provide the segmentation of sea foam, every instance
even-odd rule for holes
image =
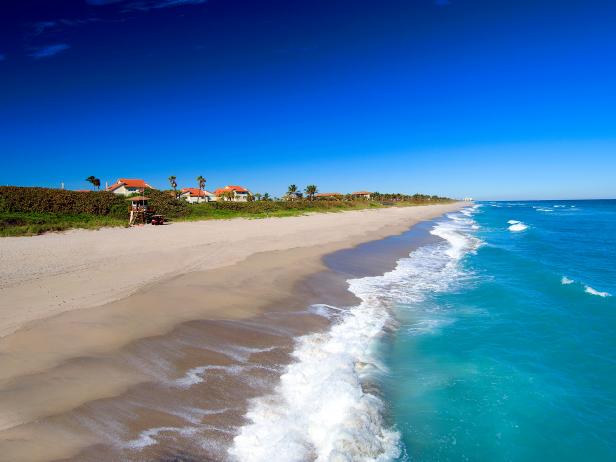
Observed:
[[[585,287],[585,292],[589,294],[601,297],[611,297],[612,295],[608,292],[603,292],[599,291],[587,285]]]
[[[363,387],[368,380],[373,383],[386,368],[380,362],[375,350],[386,327],[396,325],[390,314],[396,303],[412,303],[420,300],[429,292],[444,290],[459,278],[459,260],[467,252],[476,248],[482,243],[464,233],[474,224],[468,213],[448,215],[449,220],[438,223],[431,232],[445,240],[437,244],[421,247],[399,262],[394,270],[383,275],[349,280],[349,290],[361,300],[360,304],[341,313],[329,331],[299,337],[292,355],[295,362],[287,366],[273,394],[252,399],[246,416],[248,423],[241,428],[228,452],[236,460],[244,462],[347,461],[387,461],[400,457],[399,433],[387,425],[383,417],[384,404],[378,393],[371,392],[372,387]],[[424,329],[436,327],[425,324]]]
[[[574,283],[575,281],[565,276],[564,275],[561,279],[561,284],[564,285],[568,285]]]
[[[521,222],[517,222],[517,223],[512,224],[508,227],[509,231],[514,232],[520,232],[525,230],[529,227],[527,225]]]

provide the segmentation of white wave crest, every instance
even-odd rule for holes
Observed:
[[[466,214],[452,214],[449,221],[439,222],[431,232],[446,241],[420,248],[398,262],[396,269],[382,276],[348,280],[349,290],[362,300],[357,306],[341,311],[336,323],[326,332],[298,337],[293,355],[295,361],[286,368],[274,393],[252,400],[246,416],[249,423],[241,427],[228,452],[236,460],[244,462],[355,461],[389,461],[400,456],[399,435],[395,429],[388,428],[383,418],[384,403],[379,396],[363,386],[368,378],[373,378],[385,370],[375,353],[375,347],[385,328],[394,324],[389,312],[392,306],[397,302],[409,303],[420,300],[429,292],[444,290],[460,277],[458,262],[465,252],[471,251],[482,242],[465,234],[463,230],[470,230],[473,223]],[[415,327],[418,335],[432,331],[436,324],[426,322]]]
[[[351,451],[357,451],[370,460],[387,460],[398,456],[398,436],[396,432],[385,428],[381,415],[383,404],[379,397],[362,391],[360,376],[362,372],[361,364],[376,362],[371,356],[370,346],[373,340],[381,334],[389,316],[386,310],[380,305],[371,305],[365,302],[350,310],[341,322],[333,326],[329,332],[305,336],[298,339],[293,356],[296,362],[287,367],[274,394],[254,400],[246,416],[252,423],[243,427],[234,440],[229,453],[241,461],[254,462],[277,460],[281,462],[302,461],[308,459],[314,452],[318,461],[334,460]]]
[[[603,292],[599,291],[587,285],[585,287],[585,292],[589,294],[601,297],[611,297],[612,295],[608,292]]]
[[[561,279],[561,284],[564,285],[568,285],[574,283],[575,281],[565,276],[564,275]]]
[[[508,227],[509,231],[514,232],[520,232],[525,230],[529,227],[527,225],[521,222],[520,222],[513,224]]]
[[[243,381],[251,385],[257,386],[261,384],[249,375],[243,373],[256,369],[263,369],[277,372],[276,369],[258,364],[232,364],[230,365],[211,365],[194,367],[186,372],[185,375],[172,382],[172,385],[181,388],[189,388],[193,385],[204,382],[206,378],[206,372],[211,371],[237,376],[241,376]],[[263,350],[267,351],[271,350]]]
[[[520,221],[516,220],[509,220],[507,223],[511,225],[520,223]]]
[[[158,443],[157,438],[160,434],[169,433],[177,433],[183,436],[193,436],[198,432],[198,428],[194,427],[159,427],[157,428],[153,428],[142,431],[137,438],[126,443],[125,447],[131,449],[141,450],[144,448]]]

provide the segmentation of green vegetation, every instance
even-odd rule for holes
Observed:
[[[307,187],[306,185],[305,192],[306,194],[310,200],[313,200],[315,195],[318,191],[318,189],[316,185],[308,185]]]
[[[0,236],[10,236],[38,234],[50,231],[60,231],[72,228],[96,229],[105,226],[126,226],[128,222],[128,198],[105,191],[80,192],[54,189],[4,186],[0,188]],[[142,193],[149,198],[149,205],[158,213],[173,221],[190,221],[216,219],[280,217],[295,216],[316,212],[333,212],[395,206],[410,206],[452,201],[450,199],[434,196],[417,195],[385,194],[373,193],[374,200],[356,199],[349,195],[342,196],[338,199],[315,199],[317,187],[312,185],[306,188],[307,198],[286,201],[272,200],[268,193],[254,196],[260,200],[245,202],[222,201],[196,204],[190,204],[183,200],[176,199],[176,190],[166,191],[146,190]],[[202,188],[205,181],[202,177],[198,177],[198,184]],[[173,181],[169,180],[173,188]]]
[[[100,179],[97,178],[93,176],[89,176],[85,181],[89,182],[92,186],[98,190],[100,190],[101,183]]]
[[[109,216],[100,216],[85,214],[73,215],[50,213],[0,212],[0,237],[41,234],[46,232],[55,231],[61,231],[74,228],[97,229],[103,227],[122,226],[126,226],[127,222],[125,218],[120,219]]]
[[[51,213],[71,215],[83,215],[112,216],[118,218],[125,217],[127,210],[127,204],[124,198],[107,191],[94,192],[96,191],[83,192],[44,188],[30,187],[0,186],[0,213],[9,212],[34,213]]]
[[[193,221],[197,220],[218,219],[235,218],[239,217],[250,218],[281,217],[297,216],[312,212],[332,212],[382,207],[380,203],[365,201],[309,201],[305,200],[283,201],[270,201],[262,200],[250,202],[215,202],[196,204],[189,204],[190,213],[181,219]]]
[[[198,183],[198,187],[200,191],[201,194],[204,189],[205,189],[206,179],[201,175],[199,175],[196,179]]]
[[[0,187],[0,236],[11,236],[33,234],[38,234],[50,231],[57,231],[73,228],[99,228],[103,226],[121,226],[126,224],[127,206],[125,199],[112,193],[106,192],[80,192],[41,188],[33,188],[11,187]],[[91,182],[95,188],[97,182]]]
[[[169,182],[174,192],[174,195],[177,199],[178,195],[177,190],[177,185],[176,176],[170,176],[168,179]]]

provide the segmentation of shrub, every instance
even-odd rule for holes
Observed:
[[[149,198],[149,206],[152,207],[155,213],[163,215],[167,218],[177,218],[186,216],[190,214],[189,204],[185,201],[175,199],[173,192],[146,189],[144,195]]]
[[[122,218],[128,215],[125,199],[110,192],[103,191],[81,192],[56,189],[32,187],[0,186],[0,211],[7,212],[21,212],[54,213],[71,215],[86,214],[104,216],[113,213],[119,215],[122,207],[124,211]]]
[[[303,200],[296,200],[292,201],[264,201],[242,202],[229,202],[223,201],[189,205],[190,214],[194,216],[207,215],[209,211],[224,211],[248,214],[264,214],[282,211],[305,211],[331,209],[336,209],[355,208],[359,206],[366,207],[366,201],[352,202],[354,201],[322,200],[315,201]]]

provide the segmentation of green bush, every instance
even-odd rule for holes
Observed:
[[[160,214],[168,218],[177,218],[184,217],[190,214],[189,204],[185,201],[176,199],[173,192],[146,189],[144,193],[145,196],[149,198],[148,204],[153,209],[156,214]]]
[[[198,204],[189,204],[189,214],[186,218],[193,219],[230,218],[238,216],[255,217],[272,215],[277,216],[283,216],[296,215],[304,213],[322,211],[333,211],[349,209],[361,209],[382,206],[378,203],[362,200],[358,201],[318,200],[311,201],[307,200],[298,200],[294,201],[264,201],[242,202],[213,202]]]
[[[73,215],[85,214],[103,216],[109,215],[113,212],[117,217],[128,217],[128,208],[124,198],[109,192],[103,191],[81,192],[65,190],[33,187],[0,186],[0,211],[5,212],[50,213]],[[124,212],[122,216],[121,212],[122,208]]]

